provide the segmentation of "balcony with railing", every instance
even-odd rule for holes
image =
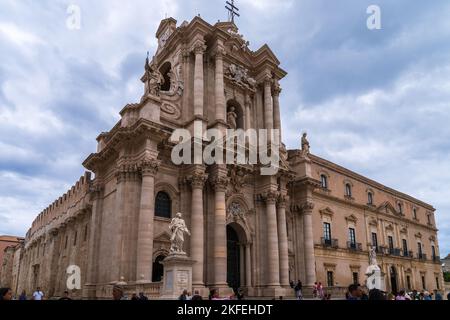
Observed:
[[[384,246],[378,246],[377,250],[377,254],[378,253],[381,255],[385,255],[389,254],[389,248]]]
[[[426,259],[427,261],[426,254],[422,253],[417,253],[417,259],[425,261]]]
[[[402,252],[402,250],[398,248],[389,248],[389,255],[396,256],[400,257]]]
[[[338,239],[335,239],[321,238],[321,244],[323,247],[330,248],[338,248]]]
[[[348,241],[347,244],[347,249],[351,250],[352,251],[362,251],[362,245],[363,244],[359,243]]]

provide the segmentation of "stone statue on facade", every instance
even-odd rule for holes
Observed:
[[[376,255],[376,248],[374,245],[369,251],[369,265],[367,268],[365,273],[367,277],[366,284],[369,290],[376,288],[377,289],[384,290],[384,276],[379,266],[378,265]]]
[[[231,128],[232,129],[236,129],[237,127],[237,115],[234,107],[230,107],[229,111],[227,114],[227,122]]]
[[[303,155],[307,155],[310,154],[310,144],[308,140],[307,139],[307,134],[308,133],[304,132],[301,139],[301,147],[302,153]]]
[[[183,250],[184,238],[184,233],[191,235],[186,225],[181,213],[177,213],[175,218],[173,218],[169,226],[171,233],[171,237],[170,239],[171,243],[170,254],[186,254]]]
[[[142,79],[146,85],[146,94],[152,95],[155,96],[159,96],[160,94],[161,87],[164,83],[164,79],[161,73],[150,65],[148,54],[147,56],[145,66],[145,73],[143,79]]]

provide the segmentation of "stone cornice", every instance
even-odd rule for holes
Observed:
[[[409,219],[403,216],[394,215],[396,216],[387,214],[383,212],[378,211],[372,206],[363,205],[333,196],[325,193],[319,192],[314,191],[313,195],[329,200],[340,203],[342,205],[351,206],[357,209],[363,210],[365,212],[369,212],[374,214],[380,216],[390,219],[395,219],[401,222],[423,228],[427,230],[430,230],[434,232],[438,232],[438,229],[433,226],[433,228],[425,224],[421,224],[413,219]]]
[[[172,129],[142,118],[130,127],[115,127],[109,134],[109,138],[103,150],[98,153],[93,153],[83,162],[83,166],[88,169],[95,172],[100,165],[109,160],[117,156],[122,144],[135,138],[141,136],[146,136],[152,139],[157,139],[158,141],[162,141],[170,137],[171,130]]]
[[[426,209],[434,212],[435,208],[428,204],[420,200],[398,191],[388,187],[368,178],[361,175],[343,167],[324,159],[310,153],[310,158],[312,162],[323,167],[341,174],[347,177],[351,178],[371,187],[387,193],[392,195],[400,199],[408,201],[414,204],[422,207]]]

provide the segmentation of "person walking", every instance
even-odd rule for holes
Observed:
[[[303,299],[302,292],[302,283],[299,279],[297,283],[297,284],[294,289],[295,291],[296,298],[297,300],[301,300]]]
[[[27,297],[26,292],[27,291],[23,290],[19,297],[20,302],[21,301],[23,301],[27,300]]]
[[[178,300],[182,300],[183,301],[188,300],[188,292],[187,290],[183,290],[183,293],[180,295]]]
[[[203,299],[198,290],[196,290],[195,289],[194,294],[191,300],[194,301],[198,301],[203,300]]]
[[[352,284],[348,287],[347,300],[351,301],[356,300],[361,300],[362,295],[362,291],[360,287],[359,286],[355,284]]]
[[[139,300],[146,301],[148,300],[148,297],[145,296],[143,292],[140,292],[139,295]]]
[[[317,288],[318,294],[319,299],[322,299],[324,295],[324,291],[323,286],[321,282],[320,281]]]
[[[316,281],[313,286],[313,298],[317,298],[318,285]]]
[[[64,291],[64,293],[63,298],[62,296],[59,300],[65,301],[64,300],[68,301],[69,300],[73,300],[69,297],[69,293],[68,291]]]
[[[437,301],[441,301],[443,300],[442,296],[438,290],[436,289],[434,290],[435,296],[435,300]]]
[[[36,291],[33,293],[32,298],[34,300],[43,300],[45,295],[44,294],[40,287],[37,287]]]
[[[400,290],[395,300],[400,301],[405,301],[406,299],[405,295],[405,291],[404,290]]]
[[[11,288],[0,288],[0,300],[8,301],[12,300],[13,293]]]
[[[122,286],[118,285],[114,285],[112,294],[113,296],[113,300],[126,300],[126,297],[124,295],[124,288]]]

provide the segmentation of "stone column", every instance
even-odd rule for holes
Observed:
[[[160,162],[154,159],[148,159],[141,162],[142,177],[141,194],[139,214],[139,219],[137,245],[137,252],[136,275],[138,283],[147,283],[152,281],[153,244],[154,228],[154,190],[155,178]]]
[[[245,267],[246,271],[245,273],[246,287],[251,287],[251,277],[252,273],[251,264],[251,254],[250,243],[247,243],[245,246]]]
[[[226,122],[225,116],[226,112],[224,89],[224,80],[223,57],[224,53],[225,55],[225,50],[220,42],[216,50],[215,63],[215,96],[216,116],[216,120]]]
[[[278,81],[275,82],[275,87],[273,93],[273,113],[274,129],[276,129],[280,130],[280,142],[282,141],[281,138],[281,117],[280,113],[279,96],[281,92],[281,89],[278,83]]]
[[[274,192],[269,192],[266,196],[266,210],[267,232],[267,266],[268,264],[267,286],[272,287],[280,287],[280,278],[279,249],[278,245],[279,241],[278,234],[277,221],[276,204],[277,194]]]
[[[241,288],[244,284],[245,282],[245,246],[244,244],[240,244],[239,247],[240,250],[239,251],[240,256],[239,261],[240,279],[240,284]]]
[[[283,286],[289,286],[289,268],[288,245],[287,229],[286,220],[286,215],[285,211],[286,207],[286,196],[280,196],[278,203],[277,219],[278,233],[279,243],[278,241],[279,249],[280,276],[280,284]]]
[[[214,225],[214,251],[213,255],[214,259],[214,287],[228,287],[227,282],[227,248],[226,225],[226,203],[225,194],[228,182],[227,177],[218,176],[212,181],[215,192],[215,202]]]
[[[273,124],[273,108],[272,87],[272,80],[270,76],[267,76],[264,82],[264,108],[265,128],[269,130],[273,129],[274,125]]]
[[[203,204],[203,189],[207,176],[202,172],[195,172],[190,179],[192,190],[191,213],[191,244],[190,246],[191,258],[195,261],[193,266],[192,283],[194,287],[204,287],[204,227]]]
[[[314,207],[314,203],[307,203],[302,206],[303,216],[303,226],[304,242],[305,262],[306,286],[313,286],[316,280],[315,267],[314,244],[313,239],[313,235],[312,212]]]
[[[251,99],[249,95],[246,95],[245,102],[245,129],[247,130],[251,128],[251,108],[250,110],[251,102],[250,98]]]
[[[195,45],[194,49],[195,59],[194,82],[194,115],[204,117],[204,81],[203,60],[203,56],[206,46],[200,42]]]

